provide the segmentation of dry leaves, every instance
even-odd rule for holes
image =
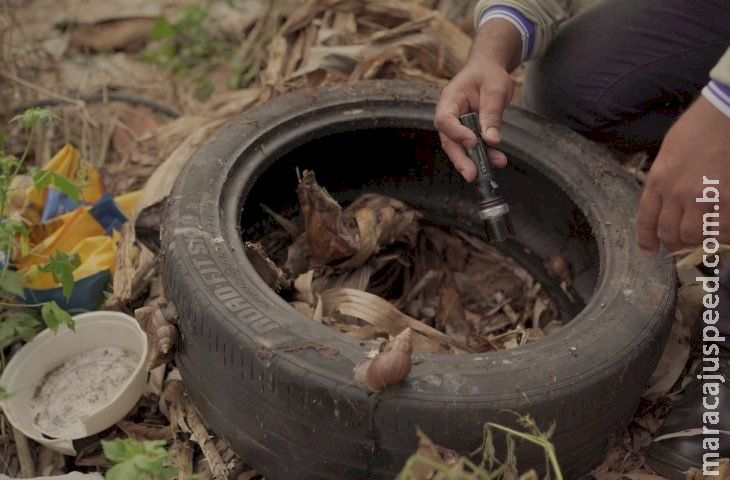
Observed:
[[[516,347],[541,338],[560,327],[557,309],[542,287],[519,265],[480,238],[455,229],[438,227],[424,220],[421,213],[396,199],[373,193],[364,193],[344,208],[316,182],[314,172],[303,171],[297,190],[301,217],[289,219],[264,207],[280,226],[259,239],[258,270],[265,279],[277,279],[274,286],[298,311],[315,320],[360,340],[369,340],[377,345],[408,330],[414,351],[437,353],[470,353]],[[282,275],[290,278],[291,288],[283,288]],[[280,259],[283,267],[278,269],[270,259]]]

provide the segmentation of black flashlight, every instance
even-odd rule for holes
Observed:
[[[486,146],[482,139],[478,114],[473,112],[460,116],[460,122],[475,133],[478,142],[474,148],[465,148],[466,153],[476,165],[477,175],[475,182],[478,193],[478,210],[479,216],[484,222],[488,240],[501,242],[514,235],[513,228],[509,213],[509,206],[499,192],[499,188],[492,175],[487,154]]]

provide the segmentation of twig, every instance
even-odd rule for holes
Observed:
[[[57,99],[77,106],[82,108],[86,105],[84,102],[52,91],[46,88],[23,79],[13,74],[11,74],[0,71],[0,75],[1,75],[13,81],[38,92]]]
[[[32,478],[36,476],[35,462],[34,462],[29,443],[27,438],[24,434],[14,427],[12,427],[13,435],[15,441],[20,467],[21,476],[24,478]]]
[[[0,75],[5,77],[28,88],[61,101],[75,105],[80,109],[83,117],[89,124],[95,127],[99,125],[97,122],[91,118],[86,108],[86,102],[66,96],[52,91],[46,88],[23,79],[15,75],[0,71]]]
[[[176,438],[172,448],[172,453],[175,460],[175,465],[179,472],[178,476],[178,480],[188,480],[193,474],[193,450],[187,442],[181,441]]]
[[[48,476],[60,475],[65,464],[63,454],[41,445],[39,452],[37,474]]]
[[[190,399],[186,395],[183,384],[180,380],[169,379],[164,390],[165,398],[170,405],[171,421],[175,422],[184,431],[188,431],[192,434],[190,438],[199,445],[215,480],[228,480],[229,470],[214,445],[207,430]]]

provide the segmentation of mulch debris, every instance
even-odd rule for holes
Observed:
[[[33,105],[47,105],[63,119],[40,132],[32,149],[35,166],[43,165],[63,143],[73,143],[101,173],[112,195],[143,187],[143,194],[132,220],[122,230],[113,290],[103,306],[138,315],[153,340],[149,391],[124,420],[91,440],[75,457],[67,457],[29,441],[0,414],[0,473],[11,476],[58,475],[71,471],[105,471],[112,464],[102,455],[99,438],[167,439],[182,480],[197,472],[203,478],[248,480],[262,478],[207,428],[190,401],[169,353],[175,341],[174,312],[167,310],[160,279],[156,232],[165,200],[180,169],[211,132],[245,110],[292,90],[378,77],[417,80],[444,85],[464,63],[470,44],[472,5],[467,1],[323,0],[264,2],[249,0],[215,1],[199,30],[216,54],[208,61],[177,72],[143,60],[143,53],[164,40],[150,40],[148,29],[163,17],[174,25],[183,15],[183,0],[128,0],[110,9],[103,1],[92,5],[76,0],[8,0],[0,9],[0,110],[9,153],[22,149],[20,126],[5,126],[10,117]],[[430,224],[414,209],[392,198],[367,193],[343,208],[316,188],[313,175],[305,173],[299,191],[301,218],[291,219],[271,211],[282,229],[247,246],[247,251],[264,278],[306,315],[354,337],[380,343],[409,327],[414,350],[456,353],[516,347],[551,333],[562,325],[556,307],[540,285],[519,265],[480,239],[459,230]],[[599,480],[659,478],[646,467],[643,453],[674,399],[691,380],[696,364],[690,360],[689,330],[701,307],[701,286],[693,282],[701,256],[685,251],[678,268],[682,282],[676,320],[668,348],[633,421],[591,476]],[[545,266],[559,282],[569,283],[570,276],[559,256],[551,257]],[[646,159],[634,158],[626,166],[641,182],[644,178]],[[330,225],[335,236],[320,235],[323,225]],[[514,75],[519,90],[522,71]]]

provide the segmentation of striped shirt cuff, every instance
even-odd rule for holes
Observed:
[[[479,20],[479,28],[487,21],[494,18],[500,18],[510,22],[515,26],[520,33],[522,40],[522,51],[521,60],[524,61],[534,49],[536,29],[534,23],[515,8],[503,6],[495,6],[487,9],[483,12]]]
[[[730,117],[730,86],[712,79],[702,90],[702,95],[719,110],[728,117]]]

